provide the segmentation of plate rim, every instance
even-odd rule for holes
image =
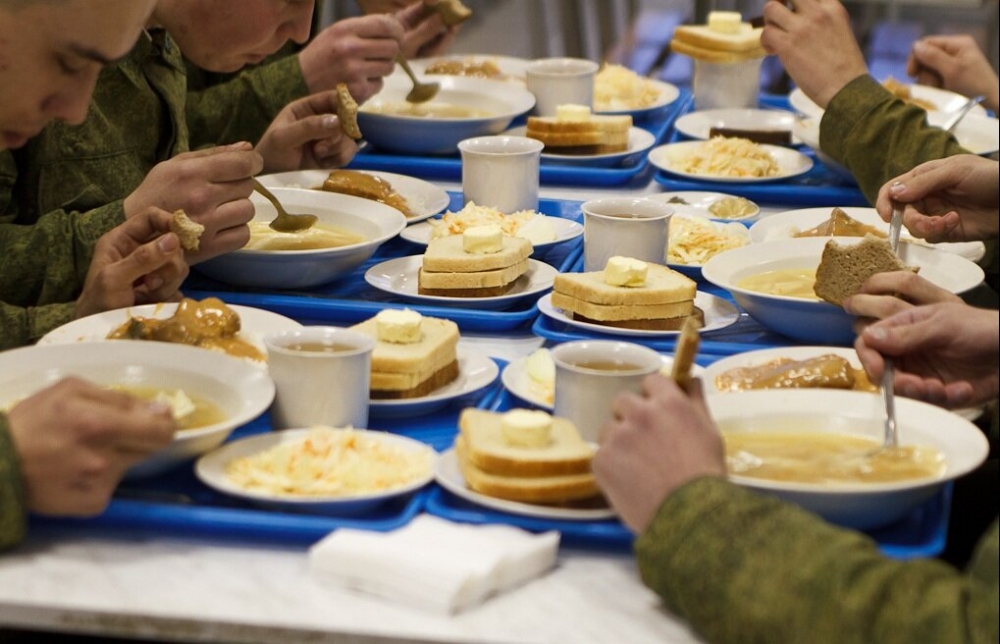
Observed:
[[[598,110],[595,105],[594,114],[601,115],[630,115],[634,118],[642,118],[647,115],[655,112],[673,104],[680,98],[681,92],[680,88],[672,83],[658,79],[646,78],[646,80],[654,84],[659,90],[659,99],[651,105],[645,107],[622,110]],[[665,101],[661,98],[672,95],[672,97]]]
[[[802,164],[800,168],[790,173],[769,177],[729,177],[697,175],[674,169],[656,158],[658,151],[665,151],[669,149],[679,149],[705,144],[700,140],[692,140],[668,143],[657,146],[648,151],[649,162],[660,171],[670,175],[690,180],[722,184],[759,184],[785,181],[805,174],[814,168],[813,160],[798,150],[789,147],[766,144],[757,144],[773,156],[778,155],[796,159]]]
[[[567,237],[557,238],[556,240],[532,245],[535,250],[549,248],[553,246],[571,241],[583,235],[583,224],[568,218],[544,214],[537,211],[538,215],[550,219],[566,222],[567,227],[573,231],[573,234]],[[425,246],[429,243],[429,231],[427,241],[416,238],[413,232],[415,230],[419,235],[424,230],[428,230],[433,226],[426,220],[420,222],[413,226],[409,226],[400,233],[400,237],[412,243]]]
[[[697,120],[697,117],[705,118],[711,113],[734,112],[742,112],[773,115],[781,115],[790,119],[790,125],[794,125],[796,119],[794,113],[790,111],[776,108],[769,109],[761,108],[716,108],[705,110],[693,110],[677,118],[674,124],[674,129],[683,134],[695,140],[704,140],[708,139],[707,132],[702,134],[689,127],[690,122]],[[791,145],[799,145],[804,142],[790,129]]]

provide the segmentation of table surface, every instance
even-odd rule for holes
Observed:
[[[561,548],[555,570],[525,585],[454,616],[430,613],[348,591],[309,573],[305,548],[285,548],[137,533],[113,534],[51,526],[33,531],[24,545],[0,557],[0,624],[12,627],[179,641],[275,642],[280,640],[319,642],[628,642],[633,643],[699,642],[684,625],[663,609],[656,595],[641,584],[633,559],[628,553]],[[527,331],[501,339],[463,334],[463,339],[490,355],[507,360],[526,355],[543,343]],[[662,190],[647,178],[643,186],[610,189],[542,188],[542,197],[582,200],[604,196],[637,196]],[[460,190],[459,184],[440,182],[446,190]]]

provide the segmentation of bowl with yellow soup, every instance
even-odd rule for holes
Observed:
[[[884,411],[880,397],[863,392],[822,389],[784,389],[711,394],[707,404],[723,435],[729,479],[736,484],[794,503],[836,524],[859,529],[869,529],[889,525],[904,518],[941,491],[942,486],[974,469],[985,460],[989,447],[983,432],[969,421],[948,410],[918,401],[896,397],[896,412],[899,442],[898,448],[872,453],[882,440]]]
[[[410,155],[445,155],[458,153],[458,143],[463,139],[502,133],[515,118],[528,112],[535,104],[535,96],[521,85],[468,77],[435,75],[427,78],[440,84],[439,93],[429,101],[417,104],[409,103],[404,99],[412,88],[412,84],[406,76],[392,75],[385,79],[383,89],[361,106],[358,115],[359,127],[366,142],[381,150]]]
[[[271,229],[269,223],[277,216],[274,206],[255,193],[251,198],[256,212],[250,224],[250,240],[244,248],[197,264],[194,269],[209,277],[231,285],[275,289],[309,288],[333,281],[348,274],[370,257],[381,245],[399,234],[407,225],[406,217],[395,208],[360,197],[296,188],[271,188],[272,192],[288,212],[295,214],[312,214],[317,216],[318,222],[308,229],[294,232],[281,232]]]
[[[806,237],[752,244],[717,254],[707,261],[701,269],[706,280],[728,291],[739,305],[763,327],[804,343],[849,346],[854,341],[853,318],[840,307],[821,300],[814,294],[815,273],[826,244],[831,239],[841,245],[857,244],[862,238],[853,237]],[[920,268],[918,274],[932,283],[953,293],[960,294],[977,286],[985,278],[982,269],[972,261],[953,253],[915,244],[900,244],[899,256],[906,264]]]
[[[234,429],[254,419],[267,410],[274,396],[274,384],[265,370],[248,366],[245,360],[222,353],[184,345],[159,342],[95,341],[82,343],[31,346],[0,353],[0,410],[9,409],[28,396],[69,376],[82,378],[98,386],[122,391],[146,400],[163,402],[171,407],[178,429],[171,444],[130,469],[127,476],[136,478],[155,475],[174,468],[214,449],[224,442]]]

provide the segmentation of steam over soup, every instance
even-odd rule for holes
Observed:
[[[377,102],[364,107],[364,111],[372,113],[399,116],[449,119],[472,118],[484,118],[491,117],[496,114],[487,110],[439,102],[420,103],[398,102]]]
[[[816,268],[795,268],[768,271],[747,277],[737,282],[736,287],[765,294],[814,300],[820,300],[814,290],[816,278]]]
[[[282,232],[272,229],[267,222],[253,221],[249,223],[250,231],[250,240],[244,248],[250,250],[277,251],[291,251],[325,249],[357,244],[365,241],[363,236],[339,227],[322,224],[316,224],[307,229],[293,232]]]
[[[858,435],[826,432],[756,431],[727,431],[723,429],[728,473],[738,476],[784,482],[823,484],[885,483],[937,477],[943,475],[945,467],[943,455],[933,448],[921,446],[904,446],[882,450],[872,454],[881,444],[880,440]]]

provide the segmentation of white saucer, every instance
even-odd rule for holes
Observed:
[[[520,299],[542,293],[552,287],[557,270],[548,264],[532,259],[528,260],[529,266],[527,272],[518,279],[511,290],[500,296],[473,298],[422,295],[418,293],[418,272],[422,265],[423,255],[412,255],[382,262],[368,269],[365,274],[365,281],[373,287],[398,296],[402,299],[419,303],[461,307],[472,309],[491,310],[504,308]]]
[[[796,119],[793,113],[781,110],[771,110],[744,108],[737,109],[720,109],[689,112],[677,119],[674,126],[677,131],[691,138],[703,140],[708,139],[712,128],[732,128],[746,130],[778,130],[791,132]],[[796,136],[792,135],[791,140],[792,145],[802,143]]]
[[[623,328],[607,326],[574,320],[568,316],[560,309],[552,305],[551,294],[547,294],[538,300],[538,307],[541,313],[552,319],[580,329],[606,334],[640,337],[655,337],[674,336],[679,334],[681,330],[648,330]],[[698,332],[703,333],[721,329],[736,323],[740,317],[740,311],[734,304],[720,297],[708,293],[698,292],[695,298],[695,305],[704,312],[705,324]]]
[[[751,201],[755,208],[752,212],[741,217],[721,218],[713,215],[709,209],[711,205],[722,199],[736,196],[727,193],[708,191],[670,191],[649,195],[647,198],[668,203],[673,209],[675,213],[705,217],[724,222],[748,222],[756,220],[760,214],[760,209],[758,205]]]
[[[394,417],[425,414],[441,409],[457,399],[477,392],[490,385],[496,378],[499,372],[497,364],[491,358],[460,345],[457,350],[457,358],[459,365],[459,374],[457,379],[422,397],[405,399],[371,399],[369,407],[371,417]]]
[[[775,182],[781,181],[804,174],[813,167],[813,161],[807,156],[796,150],[787,147],[763,144],[759,146],[773,157],[779,168],[779,175],[767,177],[733,177],[696,174],[679,169],[676,165],[706,143],[702,141],[686,141],[662,145],[650,150],[649,160],[657,168],[669,174],[682,178],[721,183],[748,184]]]
[[[556,240],[540,243],[534,245],[534,250],[543,250],[551,247],[580,237],[583,233],[583,225],[575,221],[559,217],[540,215],[551,224],[555,232]],[[400,233],[400,237],[414,243],[426,246],[430,240],[434,225],[427,221],[407,227]]]
[[[629,131],[629,140],[628,147],[625,151],[607,154],[587,155],[562,155],[543,151],[541,155],[542,164],[605,167],[612,167],[635,163],[645,153],[652,148],[656,141],[656,137],[645,129],[632,126]],[[506,130],[505,134],[513,136],[525,136],[527,129],[525,125]]]

